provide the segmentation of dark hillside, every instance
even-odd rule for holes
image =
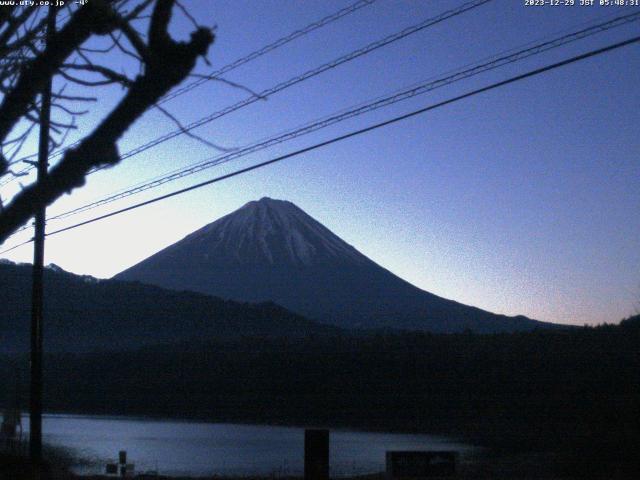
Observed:
[[[80,276],[58,270],[47,269],[45,273],[45,350],[50,351],[88,351],[98,349],[138,348],[143,345],[195,340],[232,338],[245,335],[280,336],[298,336],[312,333],[321,334],[336,333],[336,328],[317,324],[272,303],[255,305],[229,301],[197,293],[173,291],[138,283],[112,280],[98,280],[92,277]],[[0,291],[4,292],[0,311],[0,352],[19,352],[28,349],[30,316],[31,265],[0,264]]]
[[[558,328],[554,324],[537,321],[523,316],[511,317],[490,312],[441,297],[420,289],[395,275],[359,252],[291,202],[263,198],[249,203],[243,207],[192,233],[185,238],[118,274],[115,278],[123,280],[136,280],[170,289],[195,291],[224,298],[249,302],[272,301],[306,317],[343,328],[359,328],[363,329],[394,328],[442,333],[452,333],[470,330],[480,333],[528,331],[540,328]]]
[[[128,352],[81,355],[53,355],[47,359],[46,407],[52,411],[171,416],[226,421],[342,426],[379,430],[392,430],[449,434],[511,454],[534,451],[563,455],[570,466],[585,474],[597,472],[601,475],[636,458],[640,435],[640,323],[631,319],[621,325],[565,331],[485,335],[384,334],[365,337],[306,337],[282,339],[247,338],[213,343],[167,345]]]

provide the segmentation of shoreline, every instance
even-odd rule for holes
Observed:
[[[507,456],[493,456],[481,458],[472,458],[465,462],[459,462],[456,466],[456,473],[446,478],[453,480],[493,480],[497,479],[512,480],[532,479],[545,480],[557,480],[600,479],[605,477],[589,475],[579,471],[572,471],[558,459],[551,456],[532,453],[527,455]],[[15,480],[31,480],[38,478],[49,480],[111,480],[116,477],[103,474],[82,474],[74,473],[67,468],[50,464],[42,469],[40,478],[33,474],[37,469],[24,460],[13,465],[15,470],[0,469],[0,477]],[[173,475],[158,473],[135,472],[134,477],[140,480],[286,480],[303,480],[303,475],[273,473],[268,475],[257,474],[251,475],[208,474],[202,475]],[[385,471],[376,473],[330,476],[330,480],[385,480],[387,477]],[[608,480],[623,480],[635,478],[629,470],[619,470],[606,477]],[[5,467],[2,455],[0,455],[0,467]]]
[[[201,419],[175,418],[156,416],[101,415],[73,412],[48,412],[43,415],[45,421],[55,419],[56,423],[50,424],[51,432],[57,432],[67,424],[70,432],[78,429],[73,425],[85,425],[87,429],[104,422],[110,425],[104,431],[111,438],[114,431],[123,430],[134,433],[121,437],[122,448],[133,452],[136,448],[144,450],[146,444],[139,444],[132,440],[138,430],[152,435],[159,430],[175,431],[176,438],[190,440],[180,434],[185,429],[190,430],[189,424],[208,425],[202,431],[213,438],[219,435],[223,442],[230,441],[227,449],[213,451],[214,459],[206,464],[182,467],[184,452],[175,452],[176,457],[153,468],[152,458],[146,454],[134,460],[141,472],[160,467],[158,471],[170,478],[220,478],[281,477],[288,472],[293,476],[302,476],[302,457],[298,458],[298,453],[302,454],[304,425],[265,423],[206,421]],[[384,469],[384,450],[393,449],[393,445],[407,445],[408,449],[443,450],[455,450],[465,457],[471,452],[477,457],[480,449],[471,445],[462,445],[454,439],[445,436],[413,432],[358,430],[341,426],[328,429],[335,435],[335,448],[348,453],[334,457],[336,463],[332,464],[335,474],[341,478],[377,474]],[[104,472],[104,466],[112,457],[103,449],[95,448],[95,438],[87,439],[85,451],[78,447],[72,433],[71,437],[59,438],[59,448],[49,448],[50,452],[60,451],[59,457],[70,471],[80,478],[91,478]],[[275,452],[264,458],[264,463],[246,466],[237,461],[222,460],[239,454],[241,459],[251,452],[242,446],[253,436],[257,438],[279,438],[283,435],[287,438]],[[209,449],[210,441],[187,448],[200,455],[201,449]],[[372,453],[360,457],[369,444],[382,454]],[[278,454],[284,459],[284,471],[277,464]],[[232,441],[236,435],[240,435],[239,443]],[[153,426],[146,427],[145,422],[152,422]],[[49,447],[53,438],[48,442],[45,434],[45,441]],[[118,422],[126,422],[125,426],[120,427]],[[372,438],[358,435],[373,434]],[[344,463],[354,461],[353,467]],[[188,426],[171,425],[175,422]],[[164,447],[158,446],[160,452],[165,451]],[[246,425],[249,430],[241,430]],[[348,446],[355,441],[354,447]],[[25,422],[28,428],[28,418]]]
[[[193,424],[231,425],[290,428],[294,429],[327,429],[331,431],[378,434],[415,435],[423,435],[432,437],[439,440],[445,440],[450,443],[456,443],[465,444],[471,447],[480,449],[489,447],[472,442],[463,436],[441,432],[425,431],[415,429],[411,430],[400,427],[375,428],[374,426],[368,427],[355,424],[327,424],[311,423],[307,424],[293,420],[253,420],[235,418],[229,419],[193,416],[178,416],[174,417],[161,414],[120,414],[85,412],[70,412],[62,411],[54,412],[43,412],[43,419],[47,417],[62,418],[93,418],[97,417],[107,420],[125,421],[123,420],[149,422],[154,421]],[[28,419],[30,413],[22,411],[21,416]]]

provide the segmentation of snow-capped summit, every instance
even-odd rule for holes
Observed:
[[[276,265],[307,266],[331,263],[343,263],[364,264],[369,260],[291,202],[264,197],[258,201],[251,201],[239,209],[189,235],[185,239],[166,250],[166,254],[177,255],[184,251],[211,265]]]
[[[263,198],[252,202],[198,230],[183,239],[117,275],[119,280],[135,280],[177,290],[191,290],[233,300],[252,302],[272,301],[309,318],[344,327],[416,329],[440,332],[455,332],[469,329],[483,332],[527,330],[543,324],[523,317],[506,317],[448,300],[419,289],[386,270],[359,252],[291,202]]]

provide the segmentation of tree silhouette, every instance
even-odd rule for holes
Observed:
[[[0,136],[0,179],[22,175],[25,171],[16,168],[28,160],[19,156],[30,135],[37,131],[40,95],[48,80],[54,78],[65,83],[60,89],[56,87],[52,95],[54,110],[65,119],[53,118],[51,123],[50,148],[63,147],[68,131],[77,128],[76,119],[88,112],[77,106],[94,105],[101,86],[121,85],[124,93],[115,107],[103,117],[92,131],[65,149],[44,180],[27,185],[5,205],[0,204],[0,244],[31,218],[40,206],[49,205],[61,196],[84,184],[86,175],[94,169],[114,166],[121,161],[116,143],[130,127],[166,93],[190,75],[199,57],[205,57],[214,39],[213,29],[196,25],[188,41],[175,41],[168,32],[174,8],[178,8],[193,22],[193,18],[177,0],[153,0],[125,1],[92,0],[82,5],[70,4],[58,12],[60,26],[47,42],[43,41],[46,23],[46,8],[33,6],[0,7]],[[137,70],[135,75],[121,73],[111,66],[114,56],[126,57],[130,71]]]

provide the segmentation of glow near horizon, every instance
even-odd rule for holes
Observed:
[[[265,196],[290,200],[377,263],[426,291],[495,312],[573,324],[613,322],[632,313],[640,294],[640,195],[635,187],[640,183],[640,128],[637,111],[640,95],[635,81],[640,63],[639,47],[633,47],[485,94],[388,128],[152,206],[53,237],[47,240],[46,259],[68,270],[107,278],[249,201]],[[605,9],[527,9],[513,2],[498,1],[367,56],[199,129],[198,133],[225,145],[241,145],[509,48],[546,36],[613,11]],[[259,90],[462,2],[388,2],[380,1],[233,73],[228,78]],[[201,21],[213,18],[219,24],[218,39],[209,57],[218,67],[350,3],[243,2],[216,2],[203,9],[197,0],[191,7]],[[357,119],[305,138],[131,198],[132,202],[166,192],[440,100],[485,84],[629,36],[637,24],[547,54]],[[211,156],[215,152],[190,139],[178,138],[90,178],[86,187],[61,200],[49,210],[54,214],[168,170]],[[181,118],[189,122],[247,95],[219,84],[198,89],[166,105]],[[119,144],[122,152],[174,128],[156,112],[149,112]],[[31,247],[23,247],[6,256],[15,261],[31,261]],[[68,220],[69,224],[127,204],[117,203]],[[178,32],[190,28],[176,17]],[[118,90],[107,98],[116,101]]]

